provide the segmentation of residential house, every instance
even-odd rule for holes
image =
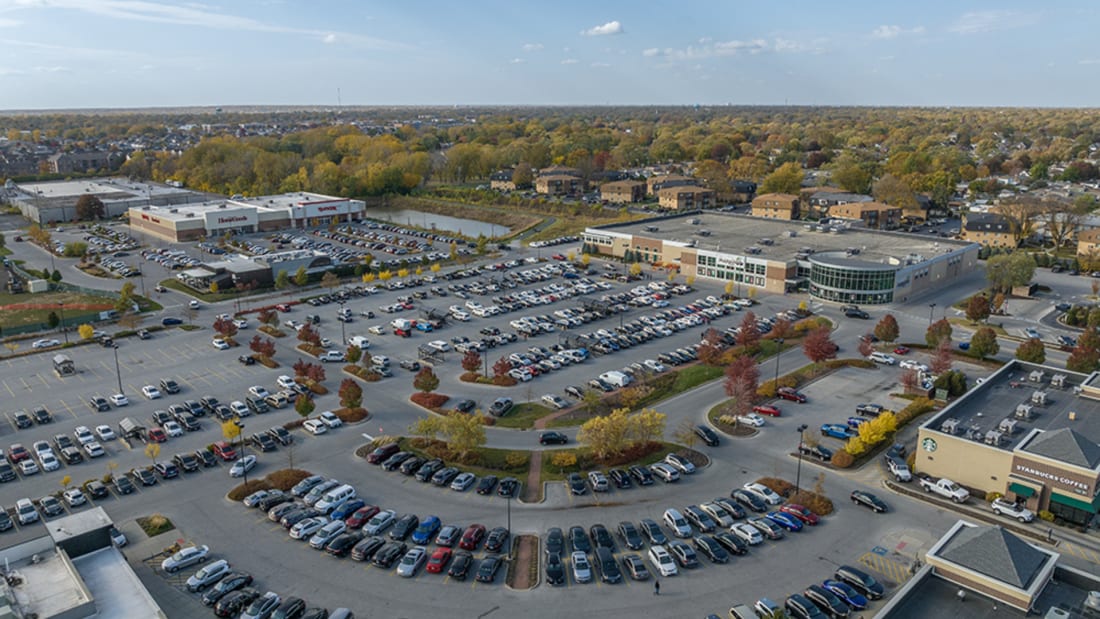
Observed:
[[[49,167],[51,172],[57,174],[84,173],[99,170],[113,170],[118,168],[125,159],[125,155],[121,153],[115,153],[104,151],[83,151],[79,152],[68,152],[56,153],[48,158]]]
[[[787,220],[796,220],[800,218],[799,203],[799,196],[788,194],[771,193],[758,196],[752,200],[752,216],[757,217]]]
[[[1017,242],[1011,222],[1007,217],[993,213],[980,213],[970,212],[963,215],[962,239],[991,247],[1016,248]]]
[[[1076,254],[1077,260],[1083,269],[1090,270],[1095,270],[1100,269],[1100,228],[1087,229],[1077,232],[1077,250]]]
[[[832,187],[817,187],[810,193],[807,199],[803,200],[803,205],[808,204],[808,214],[820,217],[829,216],[831,207],[842,204],[873,201],[872,197],[867,195],[848,192]],[[804,190],[803,195],[807,194]]]
[[[686,186],[676,186],[662,189],[658,191],[659,204],[661,208],[673,210],[691,210],[713,208],[716,203],[716,191],[700,187]]]
[[[541,172],[535,183],[536,191],[541,194],[553,196],[567,196],[576,195],[582,193],[584,189],[584,180],[576,176],[565,174],[542,175]]]
[[[902,208],[873,201],[868,202],[853,202],[838,204],[829,207],[829,217],[861,221],[869,228],[888,230],[897,228],[901,223]]]
[[[492,190],[509,191],[514,191],[516,186],[513,180],[513,170],[509,169],[504,169],[490,174],[490,186]]]
[[[645,197],[646,191],[646,183],[641,181],[627,180],[621,180],[619,181],[611,182],[601,185],[600,190],[602,200],[613,203],[632,203],[641,201]]]
[[[657,196],[661,190],[674,187],[699,186],[700,184],[699,180],[693,177],[676,174],[667,174],[649,177],[647,180],[647,194]]]

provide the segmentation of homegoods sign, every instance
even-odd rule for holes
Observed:
[[[1053,468],[1034,461],[1017,458],[1013,461],[1013,472],[1019,475],[1048,483],[1061,489],[1085,496],[1092,496],[1096,480],[1067,471]]]

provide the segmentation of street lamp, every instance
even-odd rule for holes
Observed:
[[[64,302],[59,302],[60,322],[61,329],[65,339],[65,343],[68,344],[69,342],[65,322],[63,310],[64,306]]]
[[[337,303],[341,309],[340,315],[341,337],[341,342],[345,344],[347,343],[345,328],[345,322],[343,312],[346,302],[342,300]]]
[[[936,303],[932,303],[928,306],[930,307],[929,320],[929,327],[931,327],[933,319],[933,313],[935,308],[937,304]]]
[[[776,359],[774,386],[777,393],[778,391],[779,363],[779,359],[782,351],[782,347],[784,342],[784,338],[777,338],[774,340],[777,344]]]
[[[799,493],[802,458],[804,434],[805,430],[809,427],[805,424],[801,424],[797,429],[800,436],[799,442],[797,471],[796,473],[795,496]]]
[[[118,384],[118,393],[122,394],[123,392],[121,380],[121,374],[119,362],[118,357],[118,345],[114,344],[112,347],[114,354],[114,359],[116,367],[116,372]]]
[[[244,436],[243,432],[245,425],[237,418],[234,422],[238,429],[238,443],[239,447],[238,454],[238,463],[242,463],[244,454]],[[243,482],[247,488],[247,468],[242,464],[243,478]]]

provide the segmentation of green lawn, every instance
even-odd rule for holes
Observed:
[[[546,482],[563,481],[569,473],[576,472],[585,473],[590,470],[607,470],[607,467],[594,462],[590,452],[587,447],[578,447],[574,448],[554,450],[543,452],[542,472],[540,482]],[[644,456],[634,461],[619,465],[611,468],[625,468],[635,465],[645,466],[661,461],[667,454],[680,450],[681,446],[663,441],[659,449]],[[563,452],[572,452],[577,458],[577,464],[570,467],[560,468],[553,464],[553,455]]]
[[[514,476],[525,484],[530,462],[530,452],[519,450],[509,450],[483,447],[475,450],[477,464],[468,464],[456,462],[447,462],[465,471],[471,472],[480,477],[488,475],[505,476]],[[401,450],[411,452],[421,457],[430,458],[434,457],[429,451],[413,446],[411,438],[400,438],[399,443]],[[519,466],[509,466],[506,461],[508,454],[517,453],[524,455],[523,465]]]
[[[522,403],[516,404],[512,410],[504,417],[496,419],[494,425],[500,427],[518,429],[528,429],[533,427],[535,422],[539,419],[555,412],[555,411],[543,405],[531,402],[533,403]]]
[[[29,325],[46,324],[50,311],[56,312],[60,318],[63,312],[66,324],[73,324],[85,320],[98,319],[99,312],[111,309],[114,302],[110,297],[91,295],[77,292],[61,291],[33,294],[18,294],[0,293],[0,305],[17,304],[58,305],[53,309],[6,309],[0,313],[0,327],[5,329]],[[79,310],[74,307],[79,304],[94,304],[106,306],[104,310]],[[59,306],[63,302],[65,307]]]

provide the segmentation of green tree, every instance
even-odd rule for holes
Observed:
[[[766,177],[760,187],[760,193],[780,193],[798,195],[801,189],[804,173],[800,165],[794,162],[789,162],[782,165]]]
[[[56,312],[50,311],[47,317],[47,324],[50,329],[56,329],[60,324],[60,318]]]
[[[997,291],[1010,292],[1013,287],[1026,285],[1032,281],[1036,266],[1034,259],[1027,252],[1015,252],[991,257],[986,262],[986,276],[992,288]]]
[[[425,366],[418,372],[414,378],[413,386],[419,391],[426,393],[430,393],[434,391],[438,388],[440,381],[434,372],[431,367]]]
[[[134,288],[135,288],[132,282],[124,283],[119,292],[119,296],[115,304],[115,310],[120,313],[124,313],[131,310],[134,302],[133,300]]]
[[[478,415],[458,415],[440,416],[432,415],[418,420],[410,429],[411,433],[434,438],[439,437],[445,441],[449,449],[457,456],[466,455],[486,443],[485,429]]]
[[[977,330],[971,339],[970,346],[970,352],[983,360],[987,357],[996,355],[999,351],[999,345],[997,341],[996,334],[991,327],[984,327]]]
[[[362,350],[359,346],[349,345],[346,351],[346,359],[349,364],[357,364],[362,358],[363,354]]]
[[[60,271],[55,268],[53,272],[50,276],[50,280],[55,283],[59,283],[62,279],[62,275]]]
[[[289,275],[286,270],[280,270],[276,276],[274,283],[274,287],[278,290],[282,290],[287,288],[290,284]]]
[[[880,340],[884,342],[891,343],[897,340],[900,334],[898,323],[892,314],[886,314],[876,325],[874,329],[874,335]]]
[[[1067,360],[1066,366],[1068,370],[1083,373],[1090,373],[1100,368],[1100,332],[1095,328],[1088,328],[1078,337],[1076,345]]]
[[[344,378],[341,383],[338,392],[341,405],[346,408],[352,409],[359,408],[362,403],[363,390],[355,380],[351,378]]]
[[[299,415],[304,418],[308,417],[315,409],[315,405],[312,399],[301,393],[295,400],[294,408]]]
[[[872,195],[878,201],[897,207],[905,209],[912,209],[917,207],[916,193],[907,183],[891,174],[886,174],[872,185]]]
[[[935,348],[939,346],[941,342],[945,341],[949,342],[952,336],[952,328],[949,322],[945,319],[940,319],[928,327],[925,338],[927,345],[931,348]]]
[[[966,308],[966,316],[972,322],[978,322],[986,320],[990,314],[990,303],[987,297],[983,294],[974,294],[968,301]]]
[[[1046,359],[1045,354],[1045,346],[1039,338],[1030,338],[1022,342],[1017,348],[1015,357],[1022,361],[1039,364],[1044,363]]]
[[[307,285],[309,279],[308,274],[304,266],[300,266],[297,270],[294,279],[295,284],[300,287]]]
[[[88,249],[87,243],[79,241],[73,241],[65,244],[62,254],[66,257],[82,258],[86,256]],[[0,235],[1,239],[4,235]]]

